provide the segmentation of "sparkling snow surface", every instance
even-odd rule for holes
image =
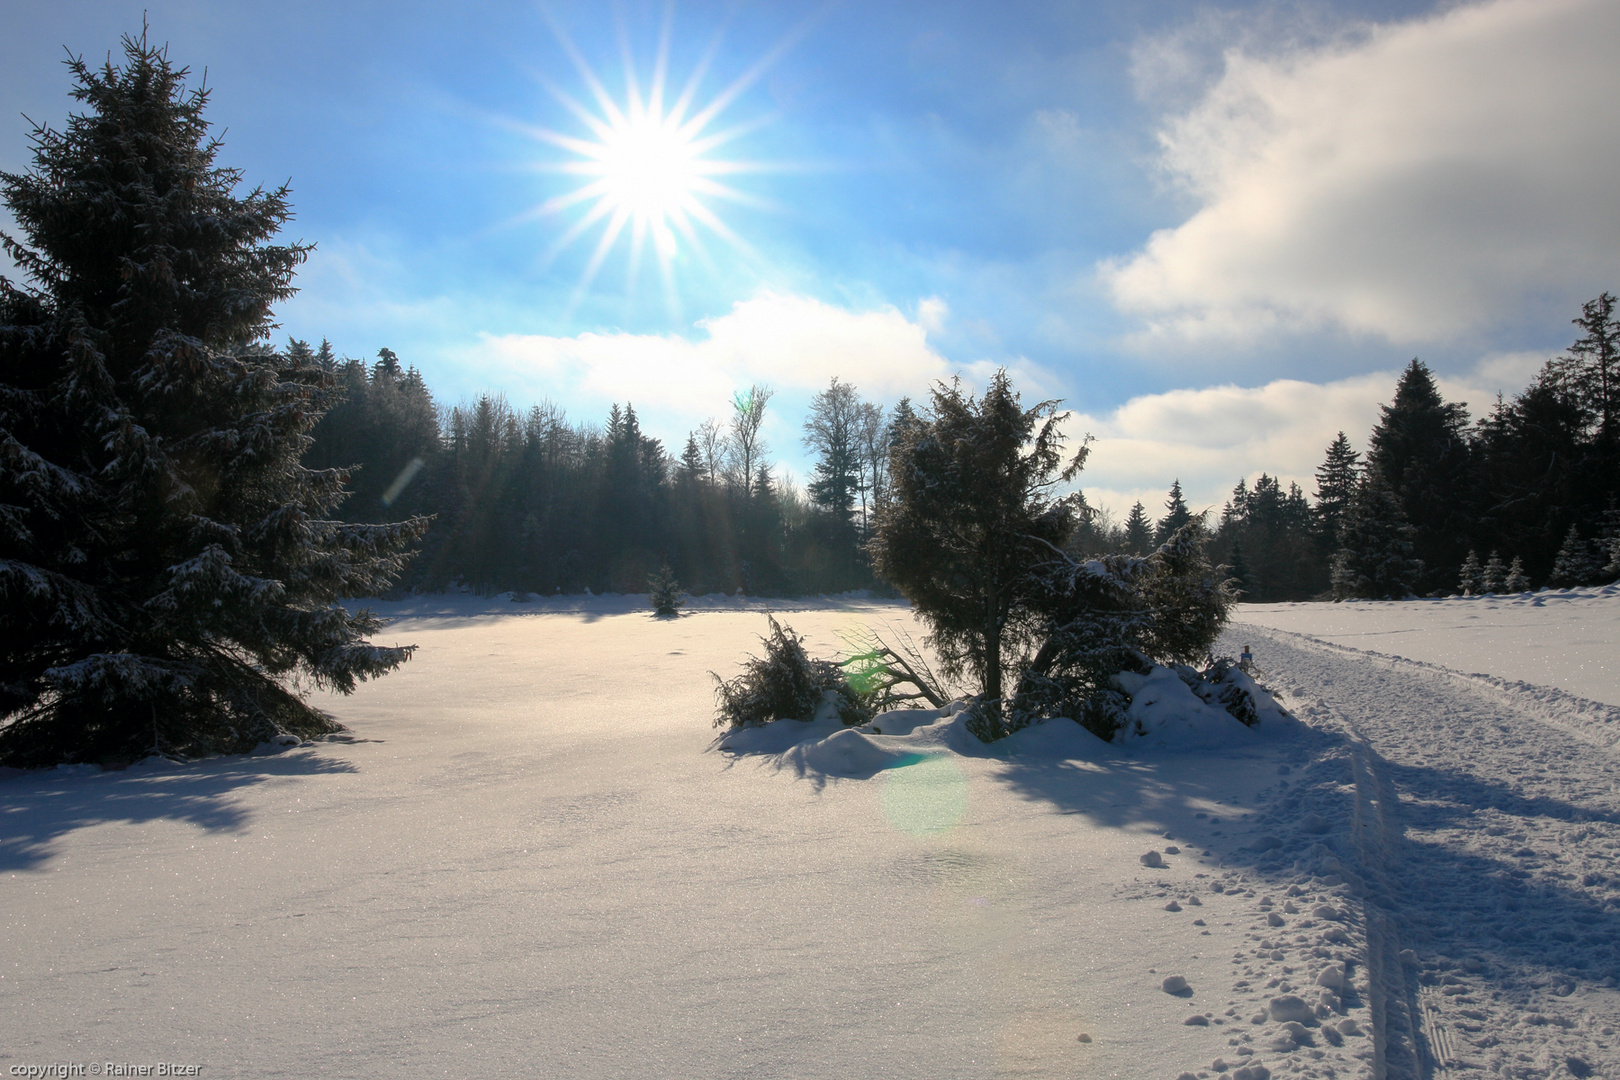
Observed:
[[[1574,684],[1497,661],[1532,638],[1567,658],[1583,639],[1613,645],[1620,596],[1588,590],[1515,611],[1488,630],[1465,618],[1482,603],[1245,606],[1225,648],[1251,643],[1265,680],[1302,722],[1268,719],[1185,754],[1154,738],[1110,746],[1061,721],[988,748],[966,739],[950,712],[891,714],[866,731],[796,721],[717,739],[709,670],[729,677],[766,627],[757,602],[696,601],[678,621],[648,617],[642,597],[560,598],[533,604],[452,596],[378,607],[399,620],[381,637],[422,646],[409,665],[349,698],[324,698],[352,736],[263,756],[0,775],[0,1068],[98,1062],[201,1064],[203,1076],[930,1077],[1273,1077],[1618,1075],[1620,903],[1616,677]],[[776,606],[816,656],[836,653],[847,627],[914,626],[903,605],[841,598]]]

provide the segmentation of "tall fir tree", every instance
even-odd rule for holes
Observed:
[[[1166,515],[1157,523],[1154,540],[1158,544],[1163,544],[1180,529],[1192,521],[1193,517],[1185,501],[1178,477],[1173,482],[1166,499]]]
[[[309,248],[271,242],[291,215],[285,187],[237,194],[243,174],[214,164],[220,144],[208,134],[206,89],[185,90],[186,74],[142,36],[123,40],[123,66],[69,63],[85,113],[71,115],[64,131],[35,127],[33,166],[23,174],[0,174],[0,190],[25,238],[4,237],[5,248],[33,287],[0,280],[0,591],[7,613],[0,643],[0,761],[22,764],[245,749],[280,730],[311,736],[334,728],[288,684],[294,675],[343,692],[404,662],[411,648],[382,648],[365,641],[382,623],[370,612],[345,610],[339,598],[375,594],[392,582],[425,521],[354,527],[328,517],[343,497],[344,473],[300,466],[311,427],[331,400],[331,383],[312,358],[247,347],[271,329],[271,306],[291,295],[294,271]]]
[[[1365,472],[1341,522],[1341,548],[1332,556],[1331,585],[1335,601],[1357,598],[1376,599],[1404,599],[1411,594],[1422,570],[1422,563],[1413,556],[1413,528],[1405,519],[1399,501],[1376,467]]]
[[[1405,519],[1412,525],[1415,556],[1425,564],[1413,587],[1422,592],[1451,588],[1453,572],[1463,559],[1475,521],[1470,450],[1466,439],[1467,413],[1463,404],[1445,402],[1427,366],[1415,358],[1401,375],[1392,404],[1380,407],[1382,415],[1369,440],[1368,466],[1378,470],[1399,502]]]
[[[1485,594],[1503,593],[1507,575],[1507,569],[1498,552],[1492,551],[1481,572],[1481,588]]]
[[[1554,365],[1587,415],[1600,445],[1620,442],[1620,323],[1615,316],[1617,298],[1606,291],[1598,297],[1583,304],[1582,315],[1571,321],[1584,332],[1567,350],[1568,355]]]
[[[1143,504],[1138,500],[1133,505],[1126,520],[1124,527],[1126,546],[1131,553],[1139,555],[1147,555],[1154,546],[1153,525],[1147,515]]]
[[[1319,547],[1322,552],[1330,554],[1339,547],[1339,525],[1345,511],[1354,495],[1360,475],[1360,453],[1353,449],[1342,429],[1326,450],[1324,461],[1314,473],[1317,485],[1314,512],[1314,525]]]

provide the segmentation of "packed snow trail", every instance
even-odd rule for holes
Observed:
[[[1341,727],[1354,749],[1358,848],[1369,920],[1368,946],[1384,1068],[1390,1076],[1620,1077],[1620,871],[1620,758],[1613,747],[1610,707],[1544,688],[1463,673],[1245,624],[1230,633],[1251,643],[1268,683],[1290,695],[1296,712],[1317,728]],[[1379,956],[1379,938],[1410,953]]]

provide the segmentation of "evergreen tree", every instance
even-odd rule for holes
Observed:
[[[1615,319],[1616,297],[1605,291],[1599,297],[1584,304],[1581,316],[1571,321],[1583,331],[1583,336],[1568,348],[1568,357],[1554,364],[1594,426],[1597,441],[1602,444],[1620,441],[1620,322]]]
[[[1317,486],[1314,523],[1320,551],[1330,554],[1339,547],[1339,525],[1345,511],[1354,495],[1360,475],[1360,454],[1352,448],[1342,429],[1326,451],[1324,462],[1316,471]]]
[[[1162,544],[1184,526],[1193,520],[1193,516],[1186,505],[1178,477],[1169,491],[1166,502],[1167,513],[1157,524],[1155,538],[1156,544]]]
[[[813,397],[804,427],[803,444],[818,454],[808,491],[813,501],[846,523],[851,518],[862,471],[858,443],[858,428],[861,403],[853,386],[840,382],[835,375],[828,388]]]
[[[959,383],[936,385],[929,415],[905,426],[891,455],[892,498],[880,508],[870,548],[877,571],[907,597],[931,629],[930,638],[948,675],[969,674],[980,684],[985,702],[983,735],[993,739],[1003,733],[1000,708],[1004,673],[1016,659],[1021,645],[1006,639],[1029,600],[1030,567],[1059,549],[1074,527],[1072,502],[1050,494],[1058,479],[1070,479],[1083,465],[1085,446],[1065,468],[1055,401],[1023,408],[1004,370],[995,374],[981,399],[963,393]]]
[[[1353,598],[1403,599],[1411,595],[1422,568],[1420,561],[1413,557],[1412,526],[1405,521],[1399,502],[1379,471],[1375,467],[1365,472],[1341,521],[1341,546],[1332,559],[1331,584],[1335,601]]]
[[[688,437],[680,459],[681,476],[684,481],[694,482],[703,477],[705,471],[703,458],[697,440],[695,433],[691,433]]]
[[[308,358],[245,347],[271,329],[271,306],[291,295],[293,273],[309,248],[270,243],[290,216],[286,188],[237,195],[242,173],[214,164],[220,144],[208,136],[206,90],[185,91],[186,74],[143,35],[123,40],[124,67],[69,62],[85,113],[72,115],[64,131],[35,127],[33,166],[26,174],[0,174],[0,191],[26,239],[4,238],[5,248],[34,288],[0,280],[0,585],[7,615],[0,641],[0,759],[18,766],[163,752],[189,754],[246,749],[280,730],[311,736],[334,728],[285,682],[294,675],[344,692],[401,664],[412,650],[373,646],[364,639],[382,625],[372,613],[345,611],[339,598],[380,592],[397,575],[426,522],[351,527],[327,518],[343,495],[343,473],[300,466],[311,426],[332,399],[327,375]]]
[[[1487,588],[1485,570],[1480,563],[1476,551],[1470,549],[1460,569],[1457,589],[1460,594],[1466,596],[1476,596],[1492,590]]]
[[[1589,544],[1580,537],[1578,526],[1572,524],[1557,554],[1549,583],[1562,589],[1595,583],[1601,571],[1598,560],[1593,557]]]
[[[685,603],[685,594],[668,563],[664,561],[658,571],[648,578],[649,599],[655,615],[664,618],[678,617],[680,607]]]
[[[1240,599],[1246,595],[1252,575],[1243,550],[1241,539],[1236,539],[1232,544],[1229,556],[1229,564],[1225,567],[1229,577],[1230,590],[1234,600]]]
[[[1481,573],[1481,588],[1483,593],[1492,594],[1501,593],[1504,589],[1506,578],[1508,572],[1498,552],[1492,551]]]
[[[1143,504],[1139,500],[1133,504],[1125,523],[1125,536],[1127,548],[1132,554],[1145,555],[1154,547],[1153,538],[1153,526],[1145,511]]]
[[[1532,582],[1525,573],[1520,556],[1514,556],[1503,584],[1504,591],[1508,593],[1520,593],[1528,591],[1532,588]]]
[[[1400,377],[1392,404],[1381,407],[1382,417],[1370,436],[1368,464],[1378,470],[1398,500],[1404,517],[1413,527],[1414,553],[1425,566],[1412,586],[1426,592],[1449,587],[1444,568],[1460,565],[1473,524],[1471,459],[1465,433],[1468,418],[1463,404],[1444,402],[1427,367],[1415,358]]]

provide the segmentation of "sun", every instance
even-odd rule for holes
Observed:
[[[690,252],[700,263],[715,265],[704,237],[717,237],[735,251],[753,257],[753,249],[722,220],[716,207],[723,202],[768,208],[769,203],[727,182],[736,174],[763,171],[774,166],[762,161],[716,156],[718,151],[765,123],[763,119],[720,126],[723,113],[782,50],[776,49],[719,92],[699,103],[698,90],[717,50],[713,45],[672,100],[668,92],[670,25],[666,18],[651,76],[643,84],[625,46],[623,95],[612,94],[566,35],[552,27],[587,89],[589,105],[549,82],[549,91],[581,126],[577,135],[548,128],[526,128],[533,137],[572,156],[567,160],[541,163],[540,170],[579,178],[577,186],[546,199],[525,216],[546,219],[574,218],[550,243],[542,258],[548,263],[587,234],[600,230],[573,297],[576,303],[590,288],[606,260],[623,239],[628,243],[627,292],[633,292],[645,248],[650,246],[659,266],[666,300],[673,314],[678,306],[675,267],[682,252]]]

